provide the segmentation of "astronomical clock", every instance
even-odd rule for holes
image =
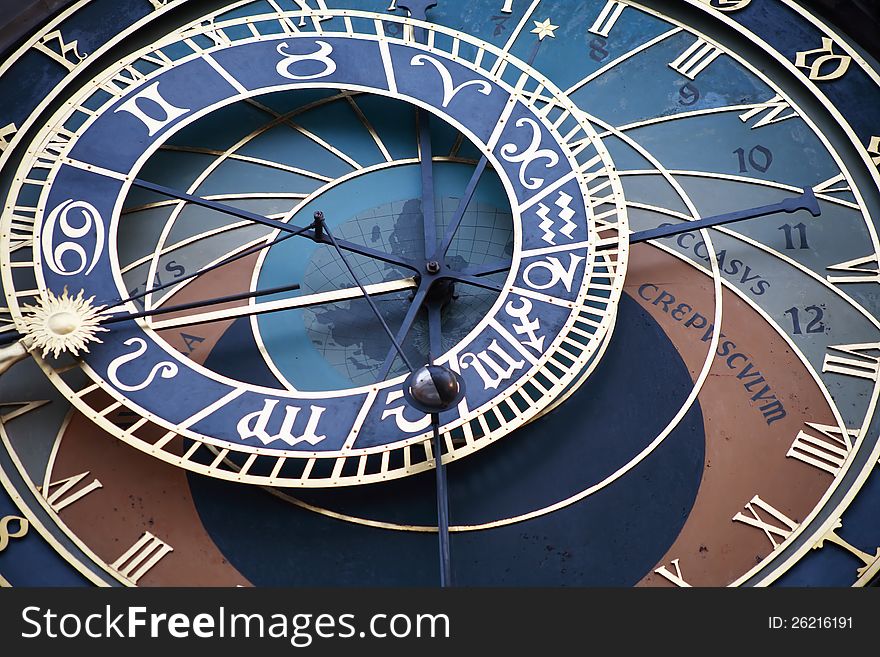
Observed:
[[[448,521],[449,579],[456,586],[864,586],[880,573],[880,268],[880,75],[871,57],[793,0],[78,0],[31,34],[0,66],[0,199],[0,583],[12,586],[428,586],[438,585],[438,478]],[[453,401],[432,414],[413,402],[429,362],[459,388]]]

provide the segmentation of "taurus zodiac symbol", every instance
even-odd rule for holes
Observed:
[[[277,46],[277,52],[285,57],[277,64],[276,69],[279,75],[294,80],[310,80],[328,76],[336,71],[337,65],[329,56],[333,51],[333,47],[327,42],[316,40],[315,43],[320,47],[315,53],[299,55],[288,53],[285,49],[290,47],[287,42],[282,43]],[[291,73],[290,69],[294,64],[305,61],[314,61],[322,63],[325,67],[322,72],[308,75],[299,75]]]

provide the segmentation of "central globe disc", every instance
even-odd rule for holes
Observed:
[[[392,345],[366,300],[358,299],[260,316],[254,320],[268,361],[277,375],[297,390],[318,391],[352,388],[374,383]],[[370,285],[428,274],[422,212],[420,165],[403,163],[356,177],[329,190],[300,210],[296,216],[310,217],[314,209],[322,211],[333,237],[424,264],[419,272],[356,254],[346,254],[361,284]],[[486,173],[483,178],[444,260],[453,271],[482,264],[509,262],[513,249],[513,220],[503,186],[494,174]],[[303,240],[291,240],[270,249],[259,272],[258,288],[278,287],[291,280],[300,280],[302,288],[296,295],[307,295],[355,287],[355,282],[334,248]],[[485,316],[499,296],[496,292],[470,286],[452,286],[442,279],[435,283],[430,295],[442,294],[442,343],[444,352],[462,340]],[[473,163],[434,162],[435,208],[438,244],[459,207],[461,193],[473,172]],[[397,332],[410,307],[414,289],[374,296],[375,303],[392,331]],[[423,310],[402,345],[412,363],[427,363],[429,347],[427,319]],[[404,363],[397,357],[388,376],[406,373]],[[503,283],[506,272],[488,278]],[[303,350],[302,337],[312,348]]]

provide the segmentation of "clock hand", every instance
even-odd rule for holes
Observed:
[[[802,210],[807,210],[815,217],[821,216],[821,210],[812,188],[806,188],[800,196],[790,198],[778,203],[677,224],[631,233],[629,243],[638,243],[671,236],[702,229],[715,227],[781,212],[792,213]],[[456,279],[476,284],[480,277],[509,270],[512,262],[499,262],[468,267],[458,272],[460,276]]]
[[[431,301],[427,304],[429,337],[429,362],[432,363],[442,354],[442,324],[441,317],[442,307],[440,303],[436,301]]]
[[[439,414],[431,413],[436,463],[439,545],[441,586],[446,587],[451,585],[451,565],[449,545],[448,498],[439,431]],[[439,354],[441,337],[440,328],[440,304],[432,301],[428,306],[431,361]],[[444,258],[448,246],[434,250],[436,237],[433,213],[433,190],[431,190],[431,232],[429,236],[429,217],[425,214],[426,261],[433,261]],[[423,279],[399,333],[404,338],[422,305],[431,284]],[[400,6],[408,11],[411,18],[426,20],[426,10],[437,5],[436,0],[406,0],[401,2]],[[384,373],[390,366],[393,358],[389,355],[382,369]],[[425,192],[425,162],[423,149],[423,195]],[[429,262],[426,266],[438,267],[439,263]],[[422,125],[420,122],[420,140],[422,137]]]
[[[133,185],[168,197],[174,198],[236,217],[268,226],[287,233],[294,233],[302,231],[303,236],[319,243],[330,244],[326,235],[320,233],[316,230],[310,231],[299,226],[286,223],[228,205],[209,200],[184,192],[139,179],[134,179]],[[343,240],[337,240],[336,243],[341,249],[418,272],[420,268],[419,264],[402,257],[396,256]]]
[[[419,134],[418,141],[421,166],[422,204],[423,225],[425,245],[425,261],[432,261],[436,259],[437,242],[433,174],[433,159],[430,126],[430,118],[426,110],[418,109],[418,126]]]
[[[402,0],[396,5],[400,8],[405,10],[409,13],[409,17],[413,19],[427,21],[427,10],[438,5],[438,0]]]
[[[150,327],[157,331],[173,328],[181,328],[200,324],[280,311],[310,307],[359,298],[363,293],[362,288],[349,288],[253,304],[242,307],[212,311],[164,320],[151,323]],[[124,313],[100,316],[99,320],[102,325],[118,323],[126,320],[158,316],[215,305],[298,290],[301,285],[295,284],[287,286],[165,307],[134,313]],[[374,296],[392,293],[414,288],[418,285],[414,277],[365,286],[367,292]],[[25,336],[16,332],[0,338],[0,346],[21,340]]]
[[[409,309],[398,331],[396,338],[396,343],[403,343],[424,304],[433,285],[445,279],[471,285],[500,293],[504,290],[501,285],[475,276],[465,275],[449,270],[434,273],[429,270],[422,275],[419,287],[413,298]],[[381,380],[387,377],[393,364],[396,352],[391,348],[379,372],[379,379]],[[433,301],[428,304],[429,322],[431,321],[430,314],[430,305]],[[436,343],[438,350],[440,340],[438,336]],[[435,328],[437,334],[439,337],[439,329]],[[432,352],[435,346],[431,346]],[[427,263],[431,265],[438,263]]]
[[[410,371],[414,370],[402,348],[379,311],[374,301],[365,287],[360,281],[346,257],[344,252],[337,241],[333,236],[326,224],[324,216],[322,212],[316,212],[314,217],[319,230],[323,232],[335,248],[340,258],[343,262],[350,275],[360,290],[364,298],[370,306],[386,333],[392,341],[393,346]]]
[[[297,309],[356,299],[364,294],[359,287],[355,287],[253,304],[247,306],[191,315],[155,322],[150,325],[155,331],[182,327],[286,310]],[[372,297],[415,288],[417,284],[414,277],[364,286]],[[184,308],[178,307],[173,310],[181,310]]]
[[[488,164],[488,160],[484,155],[479,162],[469,182],[457,208],[456,212],[447,228],[438,251],[437,249],[438,257],[445,257],[446,254],[462,221],[475,192],[479,182]]]
[[[34,327],[24,333],[14,331],[0,338],[0,345],[5,345],[29,338],[33,339],[37,332],[47,332],[52,337],[59,337],[77,333],[79,327],[85,325],[94,328],[81,338],[82,345],[78,344],[77,349],[83,348],[87,342],[94,340],[94,330],[107,330],[96,327],[140,318],[149,317],[259,297],[288,292],[300,289],[299,283],[265,290],[254,291],[133,313],[123,312],[109,315],[103,306],[92,305],[91,300],[83,300],[83,291],[74,299],[68,296],[66,287],[60,299],[69,302],[67,306],[50,311],[44,321],[38,321]],[[57,347],[56,358],[61,351],[67,351],[67,347]],[[49,298],[59,300],[49,291]]]
[[[408,334],[418,315],[427,296],[430,285],[423,278],[410,304],[410,306],[394,341],[396,345],[402,343]],[[388,375],[392,366],[397,352],[393,347],[389,352],[381,367],[377,376],[377,380],[384,380]],[[408,366],[411,371],[412,368]]]
[[[467,267],[455,273],[463,276],[474,277],[480,277],[503,272],[509,271],[512,266],[512,261],[500,261],[502,262],[486,263]]]
[[[756,218],[780,212],[793,213],[802,210],[807,210],[815,217],[821,216],[821,210],[812,188],[806,188],[802,195],[790,198],[778,203],[724,214],[669,226],[665,226],[644,231],[637,232],[630,234],[630,243],[637,243],[676,235],[701,229],[720,226],[749,219]]]
[[[227,303],[298,290],[302,287],[298,284],[263,290],[253,291],[187,303],[173,306],[161,307],[134,313],[120,313],[106,316],[101,319],[101,325],[118,323],[132,319],[144,318]]]
[[[246,257],[270,248],[294,237],[301,235],[315,227],[314,223],[301,230],[293,233],[287,233],[267,243],[256,245],[242,252],[226,258],[215,264],[198,270],[169,282],[147,289],[143,292],[131,296],[125,299],[119,298],[115,301],[98,304],[113,308],[143,298],[149,294],[161,291],[165,289],[179,285],[187,281],[211,272]]]

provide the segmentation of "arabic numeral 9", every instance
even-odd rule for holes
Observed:
[[[785,311],[784,315],[790,315],[792,323],[794,335],[813,334],[819,334],[824,333],[829,330],[824,321],[825,313],[825,306],[809,305],[803,311],[795,306]],[[802,323],[802,319],[807,322],[805,328]]]
[[[733,153],[738,156],[740,173],[748,173],[751,169],[762,173],[766,173],[772,164],[773,160],[772,152],[767,148],[761,145],[757,145],[747,152],[744,148],[736,149]]]
[[[700,89],[692,83],[689,82],[682,86],[679,92],[680,97],[679,102],[682,105],[687,106],[691,106],[697,103],[701,97]]]

